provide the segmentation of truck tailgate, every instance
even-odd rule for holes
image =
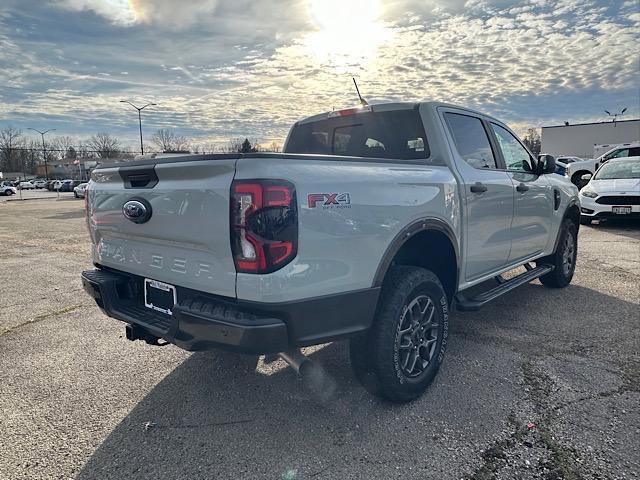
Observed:
[[[220,158],[210,160],[163,162],[153,165],[128,166],[124,164],[117,167],[102,168],[94,172],[88,198],[89,227],[93,242],[93,257],[95,263],[145,277],[180,286],[230,297],[236,297],[235,285],[236,273],[230,247],[229,216],[230,187],[234,176],[236,158]],[[124,215],[123,206],[132,199],[151,206],[151,217],[143,223],[136,223]]]

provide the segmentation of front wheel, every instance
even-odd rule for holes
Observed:
[[[591,225],[592,221],[592,219],[584,216],[581,216],[580,220],[580,224],[585,225]]]
[[[408,402],[420,396],[433,381],[443,360],[447,344],[448,330],[448,301],[441,283],[435,274],[426,269],[409,266],[394,266],[385,279],[375,319],[371,328],[367,333],[351,339],[350,354],[353,368],[357,378],[369,391],[395,402]]]
[[[9,190],[8,190],[5,192],[7,196],[11,196],[13,195],[13,191]]]
[[[547,287],[554,288],[562,288],[567,286],[571,281],[575,271],[577,255],[577,226],[570,219],[565,219],[562,224],[559,241],[555,252],[550,256],[536,262],[539,264],[550,264],[554,266],[554,270],[540,278],[541,283]]]

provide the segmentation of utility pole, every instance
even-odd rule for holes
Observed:
[[[149,106],[154,106],[158,105],[154,103],[149,103],[141,107],[138,107],[131,102],[127,100],[120,100],[120,103],[127,103],[137,110],[138,111],[139,123],[140,142],[141,150],[141,154],[144,155],[143,138],[142,134],[141,117],[141,111],[145,108]]]
[[[27,129],[32,130],[40,134],[41,134],[42,142],[43,156],[45,167],[45,179],[48,180],[48,168],[46,152],[46,148],[44,139],[44,135],[49,132],[51,131],[55,131],[57,129],[49,129],[44,131],[40,131],[36,129],[32,128]]]

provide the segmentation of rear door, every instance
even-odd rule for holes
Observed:
[[[513,222],[511,227],[512,243],[509,264],[541,253],[549,242],[554,205],[554,195],[551,185],[546,176],[533,173],[535,162],[531,155],[514,134],[499,124],[491,122],[490,127],[495,137],[504,166],[512,182],[515,193]]]
[[[163,282],[225,296],[235,297],[235,283],[236,273],[230,246],[229,209],[230,187],[234,176],[236,159],[220,155],[193,161],[186,159],[149,165],[112,167],[96,170],[89,188],[88,202],[90,231],[94,246],[94,263]],[[124,204],[133,200],[150,207],[152,215],[145,221],[139,224],[126,217],[123,211]]]
[[[464,223],[464,246],[466,258],[465,280],[470,281],[499,269],[507,263],[511,247],[511,227],[514,197],[513,185],[506,171],[498,169],[498,161],[485,124],[479,117],[465,111],[446,109],[443,115],[454,145],[453,152],[457,168],[463,180]]]

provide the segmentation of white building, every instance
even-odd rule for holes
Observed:
[[[541,152],[551,154],[555,156],[575,156],[585,158],[594,158],[594,145],[603,144],[614,144],[631,142],[640,140],[640,119],[633,120],[622,120],[614,122],[605,122],[552,126],[542,127]]]

